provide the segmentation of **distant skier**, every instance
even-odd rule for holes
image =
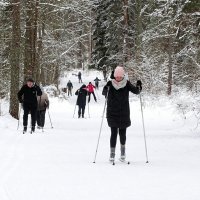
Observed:
[[[78,77],[79,83],[82,83],[82,75],[80,71],[78,73]]]
[[[117,135],[119,131],[119,133],[121,146],[121,154],[120,159],[121,161],[125,161],[126,156],[125,152],[126,136],[126,130],[131,124],[130,118],[129,97],[129,92],[131,92],[135,94],[139,94],[142,89],[142,84],[140,80],[138,80],[136,86],[133,86],[129,81],[124,78],[125,74],[123,67],[118,66],[115,70],[113,76],[114,74],[114,79],[111,79],[113,80],[107,82],[106,86],[104,86],[102,94],[106,96],[108,95],[107,100],[107,119],[108,125],[111,129],[110,146],[110,161],[114,163],[115,157],[115,151],[117,139]]]
[[[34,132],[35,130],[36,119],[37,109],[37,96],[41,96],[42,94],[42,92],[39,86],[35,84],[33,79],[32,78],[28,78],[30,79],[27,79],[26,84],[22,86],[22,87],[18,93],[18,99],[20,103],[23,103],[24,114],[23,117],[23,124],[24,128],[23,132],[24,134],[27,130],[28,118],[29,111],[31,115],[31,123],[32,127],[31,128],[31,132]]]
[[[78,89],[75,93],[75,95],[79,96],[77,97],[77,101],[76,104],[77,104],[79,109],[78,110],[78,118],[80,118],[82,116],[83,119],[84,117],[86,102],[86,97],[88,93],[86,87],[86,85],[84,84],[79,88],[81,89]]]
[[[69,80],[67,84],[68,93],[68,97],[69,95],[72,96],[72,92],[73,86],[72,82]]]
[[[43,129],[45,123],[45,119],[46,109],[49,109],[49,101],[48,96],[42,89],[42,95],[38,97],[37,98],[38,102],[37,117],[37,121],[38,129]]]
[[[101,81],[97,76],[94,80],[96,89],[99,89],[99,81]]]
[[[89,83],[86,88],[87,88],[88,93],[89,95],[88,102],[89,104],[90,100],[91,94],[93,94],[94,99],[97,103],[96,95],[95,97],[94,89],[96,88],[90,81]]]

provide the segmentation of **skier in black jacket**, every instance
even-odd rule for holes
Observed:
[[[84,117],[86,102],[86,97],[88,94],[87,89],[85,84],[84,84],[79,88],[81,89],[78,89],[75,93],[75,95],[78,95],[77,99],[77,103],[76,103],[78,106],[79,107],[78,112],[78,118],[80,118],[82,116],[83,119]]]
[[[82,83],[82,75],[80,71],[78,73],[78,77],[79,83]]]
[[[32,78],[28,78],[30,79],[27,79],[26,84],[22,86],[22,87],[18,93],[18,99],[20,103],[23,103],[24,114],[23,117],[23,123],[24,129],[23,133],[25,133],[27,131],[28,117],[29,112],[31,115],[31,126],[32,124],[31,132],[34,132],[35,130],[36,119],[37,109],[38,102],[37,101],[37,96],[41,96],[42,94],[40,87],[35,84],[33,79]]]
[[[114,161],[115,157],[115,152],[117,137],[118,132],[119,132],[121,147],[121,155],[120,159],[121,161],[125,161],[125,157],[126,157],[125,153],[126,135],[126,130],[131,124],[130,116],[129,97],[129,92],[131,92],[135,94],[139,94],[142,88],[142,84],[141,81],[137,81],[137,82],[136,86],[134,86],[127,80],[126,80],[124,76],[125,74],[123,67],[116,67],[113,76],[115,78],[110,81],[104,86],[102,94],[106,96],[107,96],[107,119],[108,125],[111,129],[110,146],[111,151],[110,156],[110,161]]]
[[[99,89],[99,81],[101,81],[97,76],[94,80],[96,89]]]
[[[68,93],[68,97],[69,95],[72,96],[72,92],[73,86],[72,82],[69,80],[67,84]]]

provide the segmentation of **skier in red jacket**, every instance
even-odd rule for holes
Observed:
[[[94,99],[97,103],[96,95],[95,97],[94,89],[96,88],[90,81],[86,88],[88,92],[89,97],[88,100],[88,104],[90,101],[90,97],[92,93],[94,98]]]

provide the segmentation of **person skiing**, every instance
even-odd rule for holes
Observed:
[[[101,81],[97,76],[94,80],[96,89],[99,89],[99,81]]]
[[[23,132],[24,134],[27,130],[28,118],[29,111],[31,115],[31,133],[35,131],[36,118],[37,110],[37,96],[41,96],[42,94],[42,92],[40,88],[34,81],[32,78],[28,78],[25,85],[22,86],[22,87],[18,93],[18,98],[19,102],[23,104],[24,113],[23,118],[23,125],[24,127]]]
[[[68,97],[69,95],[72,96],[72,92],[73,86],[72,82],[69,80],[67,84],[68,93]]]
[[[49,109],[49,101],[48,96],[44,91],[42,88],[42,95],[37,97],[38,102],[37,117],[37,123],[38,127],[36,128],[41,129],[43,129],[44,128],[45,120],[46,109]]]
[[[79,83],[82,83],[82,75],[80,71],[78,73],[78,77]]]
[[[86,99],[87,93],[88,95],[87,89],[85,84],[84,84],[79,88],[81,89],[78,89],[75,93],[75,95],[79,96],[77,98],[76,106],[77,104],[78,106],[78,118],[80,118],[82,116],[83,119],[84,117],[86,103]]]
[[[96,88],[90,81],[89,83],[86,88],[87,88],[88,94],[89,95],[88,102],[89,104],[90,100],[91,94],[93,94],[94,99],[97,103],[96,95],[95,97],[94,89]]]
[[[120,137],[121,150],[121,154],[120,159],[122,162],[125,161],[126,156],[125,152],[126,136],[126,130],[131,124],[130,116],[129,99],[129,92],[131,92],[135,94],[139,94],[142,89],[142,84],[140,80],[138,80],[136,86],[133,86],[129,81],[125,79],[125,72],[123,67],[119,66],[117,66],[112,77],[114,78],[107,82],[103,89],[102,94],[106,96],[107,98],[107,119],[108,125],[111,129],[110,146],[110,161],[114,163],[115,157],[115,151],[118,132]]]

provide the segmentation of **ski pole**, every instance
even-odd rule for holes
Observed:
[[[146,159],[146,163],[149,163],[148,158],[147,145],[146,138],[146,134],[144,120],[143,110],[142,103],[142,98],[140,93],[139,95],[140,99],[141,113],[142,119],[143,129],[144,139],[145,147]]]
[[[74,119],[76,108],[77,104],[79,95],[80,89],[78,92],[77,98],[74,109],[73,117]]]
[[[18,122],[17,131],[19,128],[20,119],[21,109],[21,104],[20,107],[18,115]]]
[[[96,159],[99,145],[101,133],[102,132],[102,128],[104,117],[105,112],[106,108],[107,102],[109,91],[109,86],[108,89],[107,94],[104,106],[102,118],[100,128],[98,139],[97,144],[95,155],[93,163],[96,163]]]
[[[92,94],[89,94],[87,102],[88,102],[88,117],[90,118],[89,103],[90,95]]]
[[[41,104],[41,97],[40,95],[40,99],[38,103],[37,114],[38,115],[37,118],[39,115],[39,120],[38,120],[41,126],[42,124],[42,111],[40,110]],[[43,126],[42,128],[42,133],[43,131]]]
[[[89,101],[88,103],[88,116],[90,119],[90,115],[89,106]]]
[[[74,108],[73,119],[75,115],[76,107],[77,103],[76,103]]]
[[[98,100],[100,100],[97,89],[96,92]]]
[[[48,110],[48,114],[51,125],[51,128],[53,128],[53,127],[50,115],[49,109],[46,110]]]

